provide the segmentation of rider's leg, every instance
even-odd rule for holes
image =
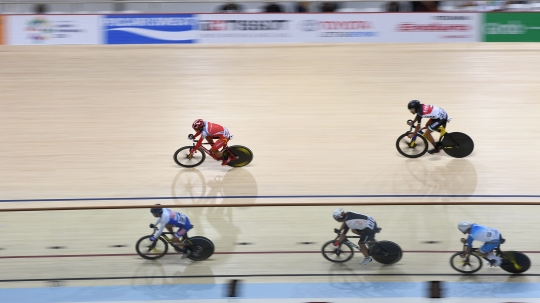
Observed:
[[[363,255],[364,255],[364,260],[359,264],[361,265],[365,265],[372,261],[372,259],[369,255],[369,251],[365,243],[369,241],[375,241],[374,234],[374,233],[369,231],[367,227],[361,234],[359,242],[360,249]]]
[[[219,150],[227,143],[228,139],[224,138],[220,138],[222,139],[217,140],[215,144],[213,144],[211,149],[210,150],[211,153],[217,158],[221,159],[223,156],[222,152]]]
[[[436,132],[441,125],[441,123],[438,119],[433,121],[433,123],[427,125],[427,128],[425,132],[425,136],[429,142],[433,145],[434,149],[428,151],[430,154],[437,153],[441,150],[440,143],[435,141],[431,133],[435,130]]]
[[[360,250],[364,256],[365,257],[369,257],[369,254],[367,246],[366,247],[365,243],[362,238],[362,234],[363,234],[361,230],[351,229],[351,232],[360,236],[361,236],[359,241],[358,244],[360,248]]]
[[[177,247],[178,245],[182,250],[177,252],[181,252],[183,253],[182,258],[183,259],[190,255],[191,251],[188,250],[185,246],[186,244],[180,242],[183,242],[187,236],[187,231],[190,230],[183,227],[182,227],[175,233],[174,234],[175,237],[172,239],[176,238],[178,241]],[[176,241],[175,244],[177,243]]]
[[[479,254],[488,259],[494,261],[492,265],[496,266],[500,265],[502,261],[501,257],[497,256],[493,253],[493,250],[501,244],[497,243],[484,243],[484,245],[479,248]]]

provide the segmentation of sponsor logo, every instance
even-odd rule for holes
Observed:
[[[3,24],[4,20],[2,16],[0,16],[0,45],[4,44],[4,29]]]
[[[315,20],[303,20],[297,24],[297,28],[302,31],[317,31],[319,28],[319,21]]]
[[[289,30],[289,26],[290,20],[200,20],[198,25],[198,29],[202,31],[282,31]]]
[[[518,21],[510,21],[506,24],[496,23],[486,23],[484,28],[485,34],[490,35],[521,35],[526,33],[529,28],[525,25]],[[532,29],[540,29],[540,28],[533,27]]]
[[[309,20],[305,20],[298,23],[298,29],[305,31],[330,30],[365,30],[373,28],[372,23],[368,21],[325,21]]]
[[[54,22],[44,17],[38,17],[27,21],[26,25],[24,29],[28,39],[35,43],[39,43],[44,42],[51,39],[58,39],[69,38],[71,34],[81,33],[85,31],[76,25],[75,21],[71,20],[60,20]]]
[[[374,29],[372,22],[368,21],[329,21],[307,20],[303,20],[297,24],[297,29],[304,31],[321,31],[317,36],[324,37],[372,37],[377,36],[377,32],[372,30]]]
[[[110,15],[102,20],[102,24],[107,34],[107,44],[151,44],[190,43],[194,43],[195,39],[195,35],[194,30],[197,26],[197,21],[193,15],[187,14],[185,15],[138,15],[134,16],[126,15]]]
[[[469,20],[473,19],[469,16],[450,15],[447,15],[443,16],[433,16],[432,19],[437,20]]]
[[[463,31],[467,31],[472,30],[472,26],[465,24],[441,24],[437,23],[427,24],[405,23],[402,23],[397,26],[396,31],[403,32],[434,32]]]

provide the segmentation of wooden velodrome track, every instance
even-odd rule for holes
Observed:
[[[48,280],[64,280],[73,285],[118,285],[222,282],[235,276],[261,282],[312,281],[425,281],[440,275],[443,279],[461,281],[534,281],[540,273],[537,240],[539,206],[518,204],[540,202],[538,139],[540,58],[537,44],[372,44],[244,47],[122,46],[1,47],[1,105],[0,210],[0,287],[41,287]],[[156,263],[134,256],[134,241],[151,231],[146,226],[154,220],[145,208],[41,211],[20,211],[24,209],[149,206],[157,202],[187,213],[196,226],[192,234],[204,235],[215,241],[217,252],[209,261],[194,263],[169,256]],[[331,212],[339,205],[370,202],[371,206],[346,206],[351,210],[373,215],[384,230],[378,237],[398,242],[406,252],[401,262],[388,268],[376,263],[360,268],[358,256],[345,265],[331,264],[319,255],[320,244],[333,238]],[[525,276],[510,278],[499,269],[482,269],[486,276],[462,277],[448,266],[449,253],[460,248],[457,221],[470,220],[500,228],[508,241],[507,248],[528,251],[534,265]],[[442,154],[407,160],[396,152],[395,139],[409,128],[404,123],[412,117],[404,107],[411,98],[444,107],[453,119],[447,129],[467,133],[475,140],[475,150],[468,158],[454,159]],[[248,167],[232,169],[210,160],[195,169],[182,169],[173,162],[172,155],[177,148],[189,144],[190,125],[197,117],[224,125],[235,135],[231,143],[248,146],[255,154],[254,160]],[[250,206],[295,203],[305,206]],[[481,202],[511,203],[507,205],[474,205]],[[214,207],[233,203],[242,207]],[[397,206],[384,206],[387,202],[404,203]],[[448,205],[426,205],[435,202]]]

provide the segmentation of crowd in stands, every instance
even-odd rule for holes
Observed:
[[[474,12],[518,10],[529,10],[529,1],[392,1],[390,2],[380,2],[380,10],[372,10],[370,11],[395,12],[428,12],[451,11],[469,11]],[[280,3],[271,2],[266,4],[261,8],[260,12],[272,13],[289,12],[295,12],[299,13],[308,12],[354,12],[356,9],[344,9],[345,4],[337,2],[298,2],[292,7],[288,7]],[[246,12],[240,3],[226,3],[218,8],[217,12],[231,13],[240,12]],[[359,8],[358,12],[363,11]]]
[[[312,2],[308,1],[294,2],[294,4],[278,2],[261,3],[260,9],[245,9],[243,5],[239,1],[225,3],[217,7],[215,12],[226,13],[272,13],[293,12],[297,13],[318,12],[322,12],[326,13],[333,12],[417,12],[466,11],[475,12],[498,11],[526,11],[531,10],[540,11],[540,4],[535,1],[467,1],[398,1],[374,2],[364,3],[372,6],[372,8],[362,9],[357,9],[350,7],[350,2]],[[43,14],[49,13],[48,5],[43,4],[37,4],[34,9],[34,13]],[[123,10],[116,7],[115,10],[119,11]]]

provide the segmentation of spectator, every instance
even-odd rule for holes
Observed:
[[[490,11],[500,11],[504,10],[506,5],[514,1],[467,1],[469,2],[464,2],[459,4],[458,7],[467,9],[471,11],[483,11],[481,12]]]
[[[393,2],[388,2],[386,5],[386,11],[389,12],[397,12],[401,11],[400,8],[400,6],[398,2],[392,1]]]
[[[46,14],[47,12],[47,6],[44,4],[37,4],[35,7],[35,13],[38,14]]]
[[[240,12],[242,11],[242,7],[239,5],[235,3],[226,3],[218,8],[217,12],[232,13]]]
[[[296,7],[295,11],[299,13],[309,12],[309,3],[307,2],[298,2],[296,6]]]
[[[324,12],[333,12],[338,9],[338,4],[335,2],[323,2],[321,5],[321,11]]]
[[[270,13],[279,13],[284,12],[284,11],[281,6],[276,3],[272,2],[268,4],[265,9],[265,12]]]
[[[437,1],[412,1],[412,11],[415,12],[437,12],[438,10],[438,6],[439,2]]]

